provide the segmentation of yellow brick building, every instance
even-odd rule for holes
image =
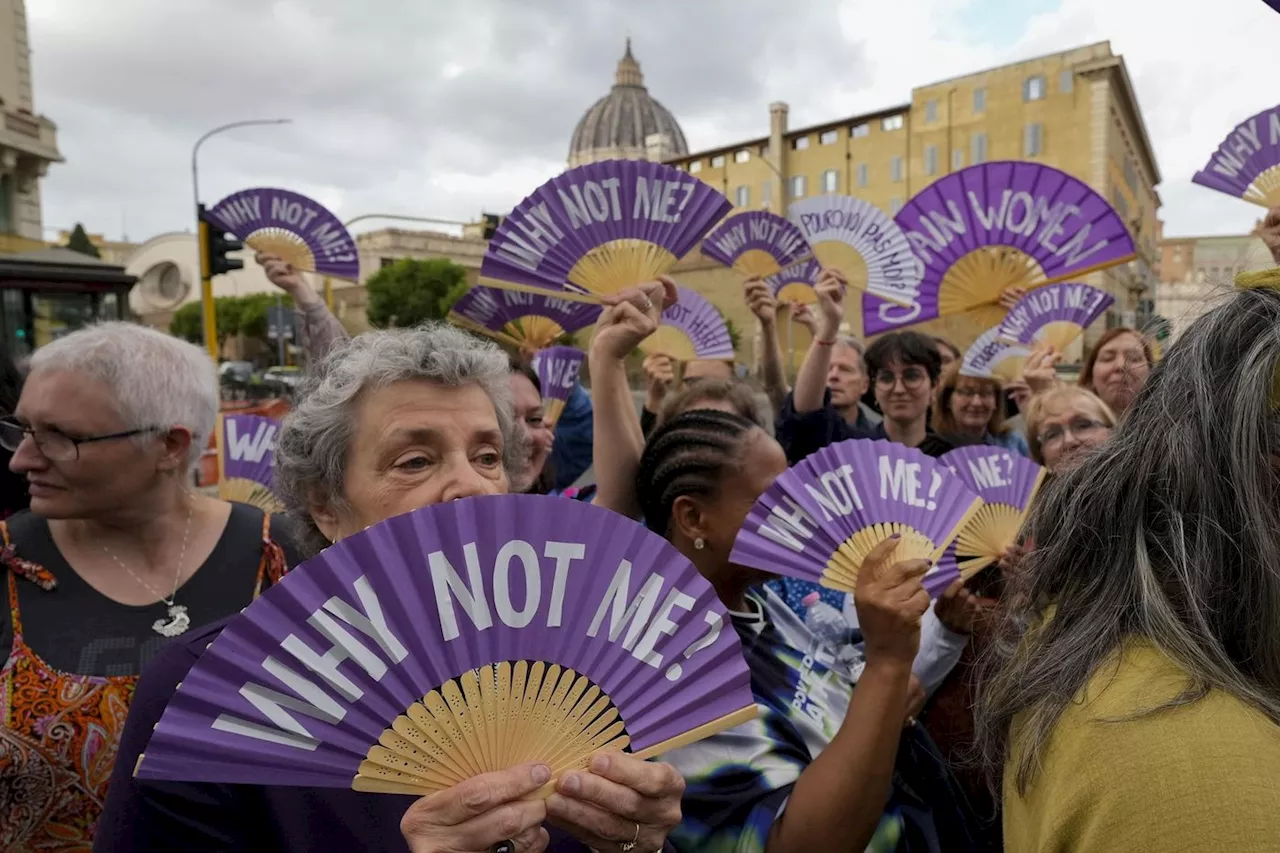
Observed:
[[[772,210],[785,215],[787,204],[797,199],[830,192],[857,196],[895,214],[911,196],[937,179],[966,166],[991,160],[1028,160],[1054,166],[1088,183],[1114,206],[1128,224],[1138,246],[1137,261],[1089,276],[1086,281],[1109,290],[1117,299],[1107,323],[1141,324],[1152,312],[1155,287],[1153,272],[1161,233],[1158,167],[1124,61],[1104,42],[913,88],[909,102],[804,128],[789,128],[786,103],[769,106],[769,135],[667,159],[725,193],[739,208]],[[707,295],[744,331],[755,327],[740,300],[740,276],[695,255],[676,268],[679,281]],[[958,338],[966,336],[964,325],[944,319],[912,328]],[[1094,339],[1106,326],[1101,320],[1086,338]],[[850,316],[855,333],[861,321]],[[793,333],[793,342],[808,339]]]

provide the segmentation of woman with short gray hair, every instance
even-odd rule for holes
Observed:
[[[1009,610],[979,693],[977,731],[990,769],[1003,775],[1006,850],[1101,851],[1275,850],[1280,831],[1280,457],[1280,269],[1263,286],[1243,291],[1193,323],[1152,372],[1117,429],[1073,470],[1060,472],[1037,499],[1024,535],[1036,544],[1009,579]]]

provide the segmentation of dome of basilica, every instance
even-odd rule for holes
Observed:
[[[567,163],[571,167],[608,159],[640,159],[659,161],[687,154],[688,148],[684,135],[672,114],[647,92],[638,62],[633,57],[629,38],[624,55],[618,64],[614,85],[609,93],[590,107],[574,129]]]

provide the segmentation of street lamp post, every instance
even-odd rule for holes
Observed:
[[[344,222],[344,227],[348,229],[353,225],[358,222],[370,219],[383,219],[458,226],[465,226],[470,223],[458,221],[426,217],[421,217],[393,214],[370,213],[357,216]],[[326,275],[323,280],[323,297],[329,312],[334,312],[334,301],[332,280]]]
[[[280,119],[258,119],[237,121],[216,127],[203,134],[193,145],[191,160],[193,200],[197,214],[196,232],[198,241],[204,232],[199,221],[199,213],[200,199],[198,177],[198,154],[203,143],[211,137],[232,129],[249,126],[290,124],[292,119],[282,118]],[[216,363],[218,356],[217,348],[216,325],[213,307],[212,277],[206,274],[205,247],[199,244],[198,249],[201,259],[203,331],[206,347]]]

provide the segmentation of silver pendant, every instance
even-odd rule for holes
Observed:
[[[152,627],[155,632],[166,637],[176,637],[189,629],[191,621],[187,613],[187,607],[180,605],[171,605],[168,609],[168,619],[159,619],[154,622]]]

